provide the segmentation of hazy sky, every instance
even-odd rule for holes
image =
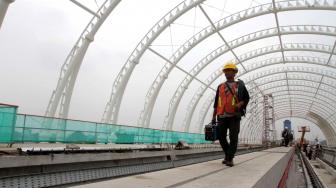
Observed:
[[[84,28],[91,19],[92,15],[67,0],[20,0],[11,4],[1,28],[0,35],[0,102],[18,105],[20,113],[44,115],[49,100],[52,92],[56,86],[62,64]],[[178,0],[123,0],[110,15],[98,32],[88,50],[81,67],[72,97],[69,118],[93,121],[100,121],[106,104],[110,96],[113,81],[128,57],[141,39],[160,18],[182,1]],[[134,71],[126,89],[124,98],[121,105],[119,123],[129,125],[135,125],[142,109],[147,91],[165,62],[150,52],[146,52]],[[193,34],[209,24],[198,8],[191,11],[172,24],[153,44],[152,48],[169,58],[174,50]],[[169,102],[176,88],[186,74],[174,69],[162,88],[155,106],[151,123],[151,127],[160,127],[168,110]],[[336,19],[320,19],[334,17],[335,13],[331,11],[313,11],[307,12],[297,11],[278,14],[280,25],[299,24],[318,24],[336,26]],[[209,0],[205,2],[203,6],[211,18],[216,21],[235,12],[270,1],[266,0],[250,1],[232,1]],[[248,33],[276,26],[273,14],[259,17],[222,31],[223,36],[229,41]],[[181,60],[180,66],[189,71],[202,57],[223,44],[218,36],[213,36],[202,43]],[[283,36],[283,43],[292,42],[308,42],[332,45],[335,39],[331,37],[315,36],[308,37],[294,36]],[[181,106],[178,110],[175,124],[181,124],[189,101],[200,84],[192,83],[181,102]],[[238,54],[246,53],[252,49],[279,43],[278,38],[274,37],[251,43],[234,51]],[[199,77],[205,80],[209,74],[220,66],[226,61],[233,58],[232,54],[226,54],[200,73]],[[83,4],[93,10],[97,10],[97,6],[94,0],[82,0]],[[319,129],[311,125],[314,130],[310,137],[323,137]],[[309,124],[307,122],[293,118],[293,125]],[[220,78],[213,84],[214,88],[224,78]],[[282,127],[282,120],[277,123],[277,127]],[[302,52],[301,56],[314,53]],[[327,55],[316,54],[320,57],[326,57]],[[276,56],[273,54],[262,58]],[[98,5],[103,1],[97,0]]]

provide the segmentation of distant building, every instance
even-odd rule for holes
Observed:
[[[286,126],[288,129],[288,130],[292,130],[291,125],[291,121],[289,120],[285,120],[284,123],[284,130]]]

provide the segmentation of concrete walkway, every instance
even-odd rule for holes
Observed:
[[[236,166],[232,167],[228,167],[222,164],[222,160],[217,160],[181,167],[165,170],[143,174],[125,177],[83,185],[75,186],[84,188],[93,187],[105,188],[116,187],[130,188],[139,187],[151,187],[155,188],[160,187],[183,187],[187,188],[208,187],[214,188],[219,187],[237,188],[250,187],[273,187],[277,187],[279,181],[282,176],[292,152],[293,152],[293,148],[280,147],[262,151],[236,156],[234,160]]]

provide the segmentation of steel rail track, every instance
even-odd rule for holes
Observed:
[[[312,187],[315,188],[324,188],[324,187],[321,181],[315,172],[312,166],[309,162],[307,158],[302,154],[302,152],[299,153],[301,159],[302,159],[304,166],[304,167],[306,170],[308,175],[311,182]],[[309,185],[308,183],[307,181],[307,185]],[[309,178],[307,177],[306,177],[307,179]]]

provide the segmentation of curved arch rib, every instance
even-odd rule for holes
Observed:
[[[170,58],[175,64],[191,49],[204,39],[220,30],[232,25],[254,17],[272,13],[275,11],[279,12],[286,11],[300,10],[304,9],[309,10],[336,10],[336,5],[330,4],[329,2],[323,3],[321,6],[319,1],[304,3],[304,1],[293,1],[289,2],[276,2],[277,6],[275,9],[271,3],[262,5],[245,10],[232,15],[225,18],[213,24],[216,28],[215,30],[211,25],[207,27],[200,32],[195,35],[177,50],[175,54]],[[122,98],[123,93],[127,83],[130,75],[135,65],[131,65],[131,61],[128,61],[125,65],[122,70],[123,74],[119,74],[113,86],[110,102],[107,105],[103,121],[109,122],[111,118],[114,123],[119,112],[119,109]],[[146,98],[145,107],[139,118],[139,124],[144,127],[148,127],[149,122],[158,91],[172,69],[170,63],[167,63],[160,73],[157,78],[153,83],[151,88],[148,92]],[[138,63],[140,58],[143,53],[138,56],[137,54],[137,61]],[[134,57],[132,53],[130,58]]]
[[[0,1],[0,28],[1,30],[1,26],[3,21],[5,17],[5,15],[7,11],[9,4],[14,2],[16,0],[4,0]]]
[[[277,114],[280,110],[281,113],[283,111],[287,113],[286,117],[291,117],[296,116],[299,114],[295,114],[289,115],[288,112],[291,107],[289,105],[282,102],[277,105]],[[302,102],[296,101],[296,104],[300,103],[300,105],[296,105],[293,108],[294,110],[297,109],[299,113],[303,109],[307,109],[307,106],[311,103],[304,101],[300,101]],[[320,110],[319,108],[315,110],[313,109],[316,113],[325,114],[325,112],[321,112],[321,108]],[[336,131],[331,127],[333,126],[329,126],[328,131],[333,133]],[[255,126],[257,126],[261,127],[261,121],[258,121]],[[302,114],[298,113],[303,117],[307,116],[306,115],[306,113],[304,114]],[[250,132],[256,129],[254,128],[251,130],[250,128]],[[321,129],[324,127],[321,127],[317,124]],[[261,107],[259,110],[260,111],[262,111]],[[258,112],[258,114],[261,114],[261,112]],[[312,113],[314,113],[315,112],[309,111]],[[302,106],[301,103],[304,103]],[[251,135],[249,134],[247,133],[247,135]],[[284,90],[282,91],[287,91],[285,90]],[[324,134],[326,135],[325,132]],[[287,101],[286,99],[285,101]],[[278,117],[277,119],[279,119]],[[246,135],[245,136],[246,138]]]
[[[151,115],[155,101],[158,95],[160,89],[168,75],[177,63],[188,51],[183,52],[183,53],[178,50],[177,52],[179,56],[173,56],[175,62],[171,62],[167,63],[161,71],[152,85],[146,96],[146,101],[151,101],[145,103],[144,109],[139,119],[140,125],[144,125],[148,128]],[[253,41],[263,39],[269,37],[278,36],[277,28],[273,28],[265,30],[259,31],[239,38],[229,43],[234,47],[228,47],[225,45],[217,49],[208,55],[197,64],[195,69],[192,69],[191,74],[197,74],[207,65],[212,61],[221,55],[232,50],[232,49]],[[167,127],[168,131],[172,129],[172,125],[174,120],[178,104],[179,103],[184,92],[187,88],[190,82],[194,79],[196,75],[192,76],[188,75],[182,82],[183,86],[178,88],[175,92],[173,97],[170,103],[169,110],[164,123],[164,127]],[[282,31],[284,35],[293,34],[317,34],[330,35],[335,36],[335,33],[329,31],[335,30],[336,32],[336,27],[310,25],[308,26],[296,26],[287,26],[281,27]],[[271,49],[261,49],[253,53],[261,53],[265,52],[264,54],[287,51],[287,50],[292,48],[296,50],[304,49],[315,48],[315,51],[329,53],[332,47],[326,45],[320,44],[313,44],[316,46],[308,46],[312,44],[303,44],[287,44],[283,47],[276,45],[269,47]],[[252,58],[251,54],[239,57],[241,65],[241,61],[246,61]],[[317,31],[316,28],[320,28]],[[180,95],[180,97],[175,95]]]
[[[107,104],[103,115],[102,122],[107,123],[116,123],[117,121],[120,106],[123,95],[125,89],[129,79],[135,67],[139,62],[140,59],[144,53],[155,39],[172,23],[182,15],[186,12],[193,8],[205,0],[186,0],[174,8],[169,12],[154,25],[151,29],[143,38],[138,44],[126,62],[117,76],[113,84],[112,89],[111,95],[108,103]]]
[[[188,86],[197,75],[208,65],[217,58],[231,50],[225,45],[220,47],[213,51],[204,58],[192,68],[191,72],[192,76],[187,75],[181,83],[170,101],[168,113],[164,122],[164,127],[168,127],[168,129],[171,129],[173,124],[176,113],[177,108],[182,97]],[[248,53],[239,56],[240,62],[254,58],[258,56],[276,52],[287,51],[302,50],[319,52],[326,53],[332,53],[332,47],[327,45],[320,44],[298,43],[291,43],[289,44],[285,44],[281,49],[281,45],[275,45],[257,49]],[[320,34],[324,35],[335,36],[335,34],[331,31],[336,31],[335,27],[328,26],[314,25],[296,25],[294,26],[286,26],[280,27],[281,33],[282,35],[297,34]],[[276,28],[271,28],[251,33],[239,38],[229,42],[230,46],[234,46],[231,48],[235,48],[251,42],[269,37],[277,36]]]
[[[330,100],[335,101],[335,99],[331,99],[330,97],[326,96],[324,96]],[[325,92],[331,95],[329,96],[333,96],[332,92]],[[334,86],[330,86],[330,87],[334,89]],[[304,87],[308,87],[310,86],[306,86]],[[293,91],[292,89],[291,91]],[[266,82],[266,84],[267,84],[267,83]],[[321,89],[321,91],[322,91],[322,90]],[[313,94],[313,93],[312,92],[312,94]],[[332,110],[331,109],[331,111],[332,111]],[[332,122],[331,121],[331,123],[332,123]]]
[[[198,74],[208,65],[217,58],[229,51],[229,50],[226,46],[222,46],[213,51],[204,58],[192,68],[191,72],[191,76],[188,74],[180,84],[178,88],[174,93],[173,97],[171,98],[169,106],[168,113],[164,122],[164,127],[167,127],[171,129],[172,125],[173,124],[178,106],[183,96],[189,85]],[[283,48],[279,45],[274,45],[258,49],[247,53],[240,56],[241,62],[254,58],[258,55],[258,56],[284,51],[311,51],[325,53],[332,53],[332,47],[328,45],[321,44],[303,43],[285,43]],[[236,43],[236,48],[248,42],[243,40],[241,38],[233,40],[235,41],[245,41],[238,44]],[[306,30],[302,33],[308,34],[308,33],[312,34],[316,32],[311,25],[312,32]],[[265,32],[267,35],[260,34],[259,37],[260,39],[264,37],[270,37],[269,34],[271,32]],[[290,29],[290,31],[296,34],[301,32],[294,29]],[[295,26],[292,28],[300,28],[299,26]],[[264,33],[264,29],[263,32],[256,32],[259,33]],[[291,34],[288,31],[287,34]],[[322,28],[322,26],[317,26]],[[272,28],[272,30],[276,28]]]
[[[303,86],[307,88],[312,86],[309,85],[291,84],[291,86],[298,87]],[[330,102],[336,103],[336,99],[332,99],[328,97],[330,96],[324,96],[330,100]],[[309,93],[313,94],[315,93],[310,91],[304,90],[300,90],[300,92],[305,93],[309,92]],[[244,118],[247,119],[245,122],[250,122],[252,117],[251,116]],[[272,86],[272,87],[264,89],[264,91],[278,87],[279,86]],[[260,84],[261,88],[264,85],[270,83],[268,82],[269,83]],[[274,96],[277,100],[275,101],[278,101],[279,96]],[[331,86],[329,87],[335,90],[335,86]],[[319,83],[317,82],[319,81],[314,81],[308,80],[311,82]],[[332,95],[332,92],[326,91],[331,95]],[[323,102],[327,104],[332,104],[328,102],[327,102]],[[282,90],[280,91],[284,92],[287,90]],[[293,110],[291,109],[287,109],[287,111]],[[246,126],[242,126],[243,130]],[[281,85],[285,87],[288,85]],[[296,92],[293,90],[291,90],[291,92]],[[289,97],[283,96],[287,99]],[[277,107],[277,114],[279,109]],[[327,112],[333,111],[335,110],[330,110]],[[261,112],[255,114],[256,117],[256,114],[262,114],[260,113]],[[307,96],[311,98],[313,97],[311,96]],[[300,112],[302,113],[303,111],[301,110]],[[262,108],[258,109],[261,110],[262,110]],[[279,81],[283,81],[285,80],[281,80]],[[308,107],[307,110],[308,111],[309,111]],[[243,137],[245,136],[246,137],[244,134]],[[248,115],[250,114],[249,112]],[[276,82],[275,80],[274,82]],[[261,98],[260,96],[259,98]],[[301,96],[301,93],[300,94]],[[323,105],[324,107],[324,104]]]
[[[335,80],[336,78],[336,74],[332,72],[318,71],[314,70],[313,68],[295,67],[288,67],[286,70],[285,68],[279,69],[273,69],[261,74],[255,74],[258,75],[251,78],[250,77],[250,81],[246,82],[247,86],[251,80],[254,80],[262,78],[279,73],[290,72],[300,72],[318,75],[322,75],[325,74],[327,78],[328,77]],[[194,101],[200,100],[195,97],[195,96],[204,93],[205,90],[201,89],[203,88],[201,87],[191,101]],[[217,76],[213,76],[214,79],[216,79],[221,75],[217,73],[220,72],[218,70],[212,75],[216,75],[217,74]],[[209,83],[211,83],[215,80],[210,80]],[[198,105],[196,104],[192,105],[194,106]],[[191,116],[192,118],[192,114],[188,116]],[[190,103],[189,105],[193,103],[191,102]],[[257,68],[253,69],[256,70]],[[189,112],[190,110],[186,111]],[[186,117],[188,117],[187,114]],[[203,125],[198,125],[201,126]]]
[[[302,116],[308,119],[313,117],[312,114],[316,114],[314,115],[318,116],[318,120],[316,122],[312,121],[310,122],[312,122],[318,126],[321,130],[322,132],[325,136],[329,145],[331,143],[335,144],[335,130],[334,126],[333,126],[328,122],[324,120],[321,116],[317,114],[319,112],[317,111],[311,111],[307,114],[306,114]],[[307,105],[309,105],[308,103]]]
[[[187,113],[185,117],[184,123],[185,131],[189,131],[190,122],[198,102],[205,91],[206,91],[207,87],[211,85],[218,77],[222,75],[221,69],[218,69],[208,78],[206,82],[208,86],[201,86],[195,94],[188,106],[187,109]],[[286,57],[286,63],[295,63],[299,62],[311,64],[324,65],[325,60],[321,59],[323,58],[307,57],[308,58],[298,56],[294,56],[292,57]],[[261,61],[259,64],[248,67],[248,66],[245,68],[252,68],[247,70],[250,71],[248,72],[242,72],[244,73],[238,75],[238,77],[240,77],[250,72],[258,69],[259,68],[283,63],[281,58],[273,58],[265,61]],[[254,52],[249,52],[246,54],[252,54],[254,55],[249,55],[249,57],[245,59],[251,59],[251,58],[270,53],[273,51],[277,51],[278,47],[273,50],[273,48],[268,48],[272,50],[255,50],[255,54]],[[328,67],[331,67],[336,68],[334,67],[328,64]],[[309,51],[314,51],[313,49],[309,49]],[[303,48],[299,49],[303,51]],[[328,53],[327,50],[326,53]],[[260,52],[261,54],[258,53]]]
[[[329,116],[327,115],[331,113],[330,112],[334,111],[334,110],[328,107],[327,107],[328,109],[323,108],[325,107],[320,107],[323,106],[328,106],[331,105],[327,102],[319,99],[317,103],[321,105],[322,106],[317,106],[315,107],[318,109],[314,109],[318,112],[319,112],[325,116]],[[286,94],[283,96],[294,96],[293,99],[295,99],[295,102],[305,102],[305,104],[310,104],[308,103],[315,100],[311,99],[311,96],[305,95],[309,98],[296,98],[302,95],[295,94],[297,95],[290,94]],[[286,102],[285,104],[286,100],[280,99],[276,99],[275,101],[277,102],[274,104],[278,106],[274,107],[278,110],[279,110],[279,105],[277,104],[281,104],[281,107],[286,107],[286,110],[290,111],[290,107]],[[307,107],[305,108],[300,109],[300,113],[304,113],[302,109],[307,109],[308,111],[308,107],[306,106],[301,106],[303,107]],[[259,111],[262,111],[262,108],[259,108],[258,112],[259,116],[262,116],[262,113]],[[288,91],[284,89],[280,91],[276,91],[275,93],[278,93]],[[310,92],[306,90],[299,90],[303,92],[307,92],[313,94],[313,92]],[[253,117],[251,116],[249,117],[248,117],[246,121],[248,122]],[[296,100],[298,99],[304,99],[302,100]],[[305,114],[309,112],[305,112],[304,114]],[[298,107],[296,106],[295,106],[293,107]],[[261,98],[260,96],[259,98]],[[262,103],[261,101],[260,103]],[[279,102],[280,101],[282,102]]]
[[[331,112],[335,110],[329,109],[327,110],[322,107],[318,106],[316,106],[318,109],[316,111],[321,113],[325,115],[323,116],[327,116],[329,113],[327,112]],[[279,103],[278,99],[275,101],[280,104],[281,104],[283,108],[283,106],[289,107],[285,109],[288,111],[290,110],[290,106],[287,104],[283,102],[281,102]],[[329,106],[325,104],[329,104],[328,102],[321,100],[318,101],[322,101],[318,103],[323,106]],[[285,89],[283,89],[279,91],[275,91],[275,93],[286,92],[287,90]],[[314,93],[307,90],[300,90],[300,91],[313,94]],[[308,101],[313,101],[313,99],[310,99],[312,96],[307,95],[308,98]],[[251,116],[247,118],[247,121],[250,121]],[[262,113],[260,112],[258,112],[259,115],[262,116]],[[295,95],[294,93],[294,96],[302,96],[298,94]],[[308,102],[304,101],[306,104],[310,104]],[[277,107],[277,110],[279,110],[279,104]],[[262,111],[262,108],[259,108],[259,111]],[[302,113],[302,109],[300,109],[301,114]],[[307,98],[303,98],[303,100],[307,99]],[[286,94],[284,95],[288,95],[290,94]],[[307,106],[303,106],[306,107],[307,109]],[[293,95],[292,93],[291,95]],[[261,98],[260,96],[259,98]],[[287,98],[286,96],[285,98]],[[333,101],[335,101],[334,99]],[[262,103],[261,101],[260,103]],[[306,114],[305,112],[304,114]]]
[[[296,108],[300,107],[300,111],[299,112],[303,114],[304,114],[308,113],[303,111],[309,111],[307,105],[310,102],[315,101],[311,98],[312,96],[307,95],[302,98],[298,98],[302,96],[303,95],[295,94],[285,94],[282,96],[292,97],[294,101],[294,105],[292,110],[290,105],[289,103],[288,105],[287,98],[277,99],[276,100],[275,106],[277,113],[275,114],[278,114],[278,110],[283,110],[284,107],[287,111],[287,112],[291,111],[291,110],[295,111]],[[329,113],[330,115],[330,110],[333,111],[330,107],[323,108],[325,107],[322,107],[327,105],[330,104],[323,100],[317,100],[319,105],[322,105],[320,106],[314,106],[311,110],[316,110],[319,114],[323,114],[324,116],[328,116]],[[259,116],[263,116],[261,111],[264,109],[260,108],[259,108],[257,113]],[[283,90],[279,91],[273,92],[277,94],[288,91],[285,89],[281,89]],[[247,120],[244,122],[249,122],[252,117],[253,116],[249,116],[245,118]],[[296,104],[300,102],[307,104],[304,106],[299,106]],[[313,94],[313,92],[309,92],[306,90],[301,90],[301,91]],[[259,104],[262,104],[261,100]],[[260,119],[262,118],[257,118]]]
[[[57,108],[59,107],[59,118],[67,118],[72,94],[75,82],[82,62],[86,52],[90,44],[94,39],[95,34],[106,19],[121,0],[109,0],[104,2],[97,12],[96,14],[101,16],[99,17],[94,15],[82,33],[74,46],[68,55],[63,65],[62,66],[56,89],[53,91],[46,110],[45,116],[55,117]]]
[[[199,118],[198,122],[201,122],[197,124],[202,125],[203,126],[199,126],[198,131],[200,133],[202,133],[204,122],[204,117],[209,110],[209,109],[211,106],[212,101],[213,103],[214,97],[215,96],[211,95],[210,96],[205,103],[204,102],[202,109],[201,107],[200,117],[199,115],[200,119]],[[308,88],[310,86],[298,84],[293,84],[295,85],[289,85],[291,86],[298,87],[303,86]],[[273,87],[266,88],[262,91],[264,91],[270,90],[278,87],[280,86],[271,86]],[[330,96],[324,96],[324,97],[333,102],[336,103],[336,99],[332,99],[328,97]],[[308,90],[290,90],[293,91],[301,91],[304,93],[308,92],[313,94],[313,92],[309,92]],[[336,86],[329,86],[332,88],[335,90],[336,90]],[[330,94],[332,94],[332,92],[328,90],[324,90]],[[331,104],[328,102],[324,101],[325,104],[322,105],[329,104]],[[251,116],[248,119],[247,117],[247,121],[250,121]],[[266,84],[260,84],[261,87]],[[282,85],[279,87],[284,86],[288,86],[286,85]],[[330,110],[329,108],[329,111],[333,111],[335,110]],[[275,95],[274,98],[277,98]],[[285,80],[281,80],[279,81],[283,81]],[[313,83],[317,83],[319,82],[315,82]],[[285,91],[287,90],[283,90],[281,91]],[[277,100],[278,99],[274,100],[277,101]],[[312,82],[311,80],[310,82]]]
[[[332,126],[325,120],[322,117],[315,113],[312,112],[308,114],[311,118],[316,120],[321,127],[319,126],[324,134],[325,134],[328,146],[329,145],[336,145],[336,133],[334,131],[330,131],[332,130]]]

